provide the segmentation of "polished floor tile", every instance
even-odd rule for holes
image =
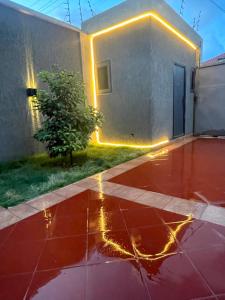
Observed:
[[[141,269],[144,279],[149,291],[152,300],[165,300],[163,299],[172,300],[188,300],[196,298],[205,297],[212,295],[206,283],[196,271],[190,262],[184,254],[177,253],[179,254],[165,255],[164,254],[160,257],[156,258],[152,260],[140,260]]]
[[[3,276],[29,272],[33,272],[37,264],[42,250],[44,245],[44,241],[13,242],[15,240],[9,240],[0,248],[0,276]]]
[[[160,225],[163,223],[159,216],[156,213],[153,208],[141,208],[143,209],[139,209],[123,211],[123,213],[127,227],[130,228],[142,227],[147,226],[151,226]]]
[[[57,207],[56,217],[74,216],[81,213],[87,213],[88,204],[89,198],[89,192],[87,191],[85,191],[58,204]]]
[[[93,234],[88,235],[88,253],[87,260],[88,264],[107,262],[115,260],[135,258],[135,254],[129,237],[127,231],[119,231],[113,232],[104,232]]]
[[[0,299],[5,300],[23,300],[27,290],[32,277],[32,273],[27,274],[14,275],[7,277],[0,277]]]
[[[75,300],[73,299],[80,300],[85,300],[86,278],[86,267],[75,267],[77,268],[59,269],[48,271],[36,272],[33,279],[27,295],[26,299],[38,299],[42,300],[46,299],[51,300]]]
[[[85,234],[84,236],[80,236],[60,238],[47,240],[42,254],[37,268],[39,270],[47,270],[51,269],[60,268],[70,267],[84,265],[86,262],[86,248],[87,238]]]
[[[181,248],[185,250],[188,249],[208,249],[216,245],[225,245],[225,227],[210,223],[196,220],[195,221],[184,223],[186,222],[174,224],[168,224],[171,231],[174,236],[178,242]]]
[[[49,228],[48,231],[48,238],[53,238],[60,237],[77,235],[86,234],[87,232],[87,215],[88,214],[85,213],[81,214],[77,214],[73,216],[56,217],[56,218]]]
[[[224,154],[225,150],[225,140],[217,139],[198,139],[172,151],[168,152],[167,156],[158,157],[124,173],[111,179],[110,182],[122,184],[127,186],[134,187],[165,194],[186,199],[194,199],[206,203],[210,202],[215,205],[219,205],[224,206],[225,202],[225,158]]]
[[[104,209],[101,209],[99,213],[97,213],[89,214],[88,221],[88,233],[95,233],[103,231],[113,231],[124,230],[126,229],[123,216],[121,212],[120,211],[108,212],[104,211]]]
[[[118,300],[132,299],[145,300],[150,299],[148,295],[141,276],[138,264],[133,260],[127,260],[129,261],[124,261],[101,264],[89,266],[87,268],[88,275],[87,290],[87,300],[101,300],[99,299]]]
[[[142,204],[132,201],[121,199],[119,201],[119,205],[121,210],[135,209],[139,209],[149,207],[149,206]]]
[[[190,221],[193,219],[191,218],[186,216],[164,210],[159,209],[155,209],[155,211],[160,218],[161,218],[164,223],[178,223],[183,222],[188,220]]]
[[[12,232],[14,230],[15,226],[16,225],[12,225],[10,226],[5,228],[1,230],[0,231],[0,248],[1,246],[6,240]]]
[[[140,228],[130,229],[130,237],[134,248],[136,253],[139,258],[144,258],[148,259],[165,255],[179,251],[179,249],[174,237],[165,225],[160,226]]]
[[[215,294],[225,294],[225,242],[224,245],[216,246],[209,249],[203,249],[198,251],[190,250],[186,253],[206,281]]]

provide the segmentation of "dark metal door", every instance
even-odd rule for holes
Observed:
[[[174,138],[185,135],[185,88],[186,90],[185,82],[185,78],[186,76],[185,71],[185,67],[176,64],[174,65],[173,84],[173,136]]]

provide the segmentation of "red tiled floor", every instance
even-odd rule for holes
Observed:
[[[198,139],[168,153],[168,155],[161,158],[156,158],[124,173],[111,179],[110,181],[128,186],[140,188],[152,191],[187,199],[194,199],[205,202],[205,200],[217,205],[225,206],[225,154],[225,140],[217,139]]]
[[[223,299],[225,271],[225,227],[205,222],[162,210],[149,207],[127,200],[88,190],[80,194],[24,220],[19,222],[15,225],[0,231],[0,299],[24,300],[25,293],[27,299],[79,299],[83,300],[121,299],[182,300],[196,298]],[[182,190],[178,180],[177,191],[183,191],[187,195],[195,185],[185,174],[184,186]],[[155,186],[165,188],[170,186],[170,176],[163,177],[162,183],[154,181]],[[202,179],[195,176],[202,173],[198,172],[193,174],[199,183]],[[197,144],[192,144],[191,149],[201,147]],[[185,149],[185,155],[188,156],[189,147]],[[152,162],[161,165],[163,160]],[[203,150],[203,157],[209,154]],[[204,188],[209,188],[212,193],[211,184]],[[185,164],[184,169],[189,168],[189,164]],[[170,175],[175,177],[174,169]],[[177,158],[173,158],[176,166]],[[146,172],[147,181],[150,177]],[[176,176],[183,175],[178,172]]]
[[[134,258],[135,255],[133,249],[130,239],[126,231],[117,231],[115,232],[104,232],[93,234],[88,235],[88,264],[107,262],[112,260],[125,259]]]
[[[1,230],[0,231],[0,248],[1,246],[6,240],[12,232],[14,230],[15,226],[16,225],[11,225],[13,226],[10,226]]]
[[[98,300],[102,299],[115,300],[135,299],[142,300],[150,299],[145,288],[140,272],[138,264],[133,260],[129,260],[127,261],[123,261],[103,264],[93,265],[87,267],[88,272],[87,295],[87,300]]]
[[[80,213],[87,213],[88,204],[89,198],[89,191],[84,191],[86,192],[81,193],[62,202],[57,205],[57,211],[56,213],[57,217],[61,216],[59,217],[67,216],[67,217],[76,215]]]
[[[158,257],[160,255],[177,252],[178,251],[178,246],[176,242],[174,237],[165,225],[160,226],[130,229],[130,235],[132,243],[136,252],[137,256],[141,257],[146,258]]]
[[[85,300],[86,278],[86,267],[77,267],[75,268],[63,269],[59,269],[48,271],[44,271],[35,273],[34,279],[33,279],[26,298],[27,299],[60,300],[64,299],[67,300],[73,299],[80,300]]]
[[[99,198],[90,200],[89,203],[89,213],[99,213],[103,208],[105,212],[119,211],[118,210],[120,209],[119,204],[119,202],[117,198],[112,196],[106,195],[102,196],[98,193],[95,193],[99,195]]]
[[[176,239],[179,243],[181,248],[185,250],[188,249],[208,249],[217,245],[225,244],[225,227],[213,224],[206,222],[195,220],[195,221],[187,223],[168,224],[171,229],[172,233]]]
[[[119,211],[109,212],[105,212],[103,208],[99,213],[94,213],[89,215],[88,220],[88,232],[91,233],[96,233],[102,231],[113,231],[124,230],[126,229],[122,213]]]
[[[172,223],[176,223],[180,222],[179,223],[184,221],[187,220],[187,216],[182,215],[171,212],[165,211],[166,210],[155,209],[156,214],[163,220],[163,222],[167,223],[167,224]]]
[[[87,215],[88,214],[85,213],[81,214],[77,214],[73,216],[57,217],[54,222],[53,222],[49,228],[48,232],[48,236],[49,238],[53,238],[67,236],[71,236],[75,235],[86,234],[87,232]]]
[[[5,300],[19,300],[23,299],[27,290],[32,277],[31,273],[27,274],[14,275],[9,277],[0,277],[0,299]]]
[[[140,260],[141,268],[142,273],[150,294],[152,300],[165,300],[163,299],[172,300],[188,300],[203,297],[207,297],[211,295],[210,289],[209,289],[204,281],[201,277],[195,270],[189,261],[184,254],[177,254],[166,256],[162,255],[162,256],[154,260]]]
[[[47,240],[42,254],[38,265],[37,270],[46,270],[60,268],[71,267],[83,265],[86,263],[86,247],[87,239],[86,234],[82,236],[68,237]]]
[[[42,250],[44,245],[44,241],[15,242],[14,240],[9,240],[0,248],[0,276],[3,276],[16,274],[29,272],[33,272],[37,264]]]
[[[188,251],[187,254],[188,256],[209,285],[215,294],[224,294],[225,292],[225,243],[222,245],[213,247],[209,249],[204,249],[197,251]]]
[[[162,221],[156,213],[153,208],[141,208],[143,209],[128,210],[123,212],[125,219],[126,224],[128,228],[134,228],[139,227],[150,226],[161,225],[162,223]]]
[[[148,207],[150,207],[142,204],[141,204],[131,201],[123,200],[125,199],[120,199],[119,201],[119,205],[121,210],[136,209]]]

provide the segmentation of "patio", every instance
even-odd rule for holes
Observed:
[[[225,191],[225,171],[224,167],[225,139],[198,139],[190,138],[171,145],[155,153],[144,156],[118,166],[73,185],[58,190],[53,193],[29,201],[10,211],[16,219],[12,222],[5,222],[0,231],[0,299],[8,300],[27,299],[139,299],[165,300],[202,299],[225,300]]]

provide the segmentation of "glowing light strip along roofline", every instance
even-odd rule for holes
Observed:
[[[187,38],[180,32],[168,22],[153,11],[148,12],[129,19],[116,24],[105,29],[99,31],[91,35],[90,40],[91,63],[92,82],[93,86],[93,90],[94,108],[98,108],[96,88],[95,67],[94,47],[93,44],[94,38],[110,32],[123,27],[132,23],[136,22],[145,18],[151,17],[153,18],[174,34],[194,50],[197,50],[198,48],[192,41]],[[119,143],[101,142],[100,139],[98,128],[96,128],[96,139],[98,144],[112,146],[121,146],[135,148],[154,148],[159,146],[164,145],[169,142],[168,138],[160,142],[154,144],[144,145],[127,144]]]

